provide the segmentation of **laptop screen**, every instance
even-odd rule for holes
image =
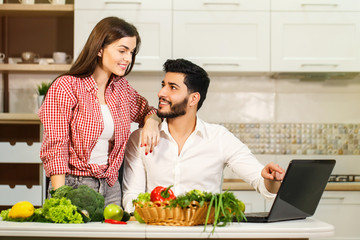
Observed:
[[[335,164],[335,160],[292,160],[290,163],[283,181],[273,205],[270,211],[269,220],[277,221],[280,220],[295,219],[308,217],[314,214],[322,195]]]

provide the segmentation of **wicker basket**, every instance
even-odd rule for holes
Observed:
[[[199,202],[193,201],[188,207],[184,208],[178,206],[174,208],[165,208],[168,204],[168,202],[153,202],[139,203],[135,203],[135,209],[144,220],[147,224],[154,225],[182,226],[188,226],[201,225],[205,224],[206,217],[208,209],[208,203],[204,203],[202,207],[200,207]],[[214,208],[212,207],[209,215],[208,224],[212,224],[214,221]]]

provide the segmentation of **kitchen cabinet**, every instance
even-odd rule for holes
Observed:
[[[314,217],[335,226],[335,235],[330,238],[325,239],[348,240],[358,240],[360,235],[360,231],[358,219],[360,215],[360,191],[325,191],[321,199],[318,207],[315,213]]]
[[[20,201],[29,201],[35,206],[42,206],[46,192],[46,181],[41,160],[40,161],[39,154],[41,145],[40,138],[40,121],[36,114],[16,114],[2,113],[0,116],[0,130],[1,134],[0,139],[0,197],[0,208],[6,209]]]
[[[358,72],[360,63],[360,6],[359,1],[353,0],[339,1],[341,0],[317,1],[301,1],[273,0],[271,3],[271,72]]]
[[[10,73],[62,73],[66,71],[70,68],[71,64],[19,64],[21,53],[25,51],[32,51],[38,54],[39,58],[52,58],[52,52],[59,51],[63,51],[72,54],[73,50],[73,22],[74,4],[54,5],[47,3],[37,3],[32,5],[28,5],[17,3],[5,3],[0,5],[0,29],[1,33],[0,44],[0,52],[5,53],[5,62],[0,64],[0,73],[2,74],[3,88],[3,112],[9,112],[9,81],[11,81]],[[10,64],[9,58],[18,59],[15,62]]]
[[[269,24],[270,19],[269,8],[269,1],[230,1],[226,2],[220,1],[196,1],[196,3],[190,0],[174,0],[173,26],[173,58],[186,58],[198,64],[203,67],[208,71],[235,72],[267,72],[270,70],[269,55],[270,51],[269,40],[270,29]]]
[[[171,1],[165,0],[157,0],[149,2],[144,0],[140,1],[104,1],[102,2],[95,0],[90,1],[86,0],[77,0],[75,3],[75,40],[74,44],[75,58],[79,54],[85,43],[93,27],[102,19],[109,16],[117,16],[135,25],[141,37],[141,44],[140,51],[136,58],[136,62],[133,71],[161,71],[163,63],[171,56],[171,40],[172,26]]]

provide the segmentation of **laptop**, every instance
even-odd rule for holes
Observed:
[[[332,159],[328,159],[326,160],[291,160],[286,171],[285,175],[277,195],[269,212],[244,213],[248,222],[273,222],[289,220],[302,219],[312,216],[314,214],[333,169],[335,165],[336,161]]]

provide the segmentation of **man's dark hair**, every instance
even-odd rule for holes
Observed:
[[[199,110],[203,103],[206,98],[207,91],[210,83],[210,80],[207,73],[204,69],[197,65],[187,60],[183,59],[169,59],[163,64],[163,69],[166,73],[171,72],[178,73],[182,73],[185,75],[184,82],[188,89],[188,93],[199,92],[200,96],[200,99],[198,103],[197,110]]]

